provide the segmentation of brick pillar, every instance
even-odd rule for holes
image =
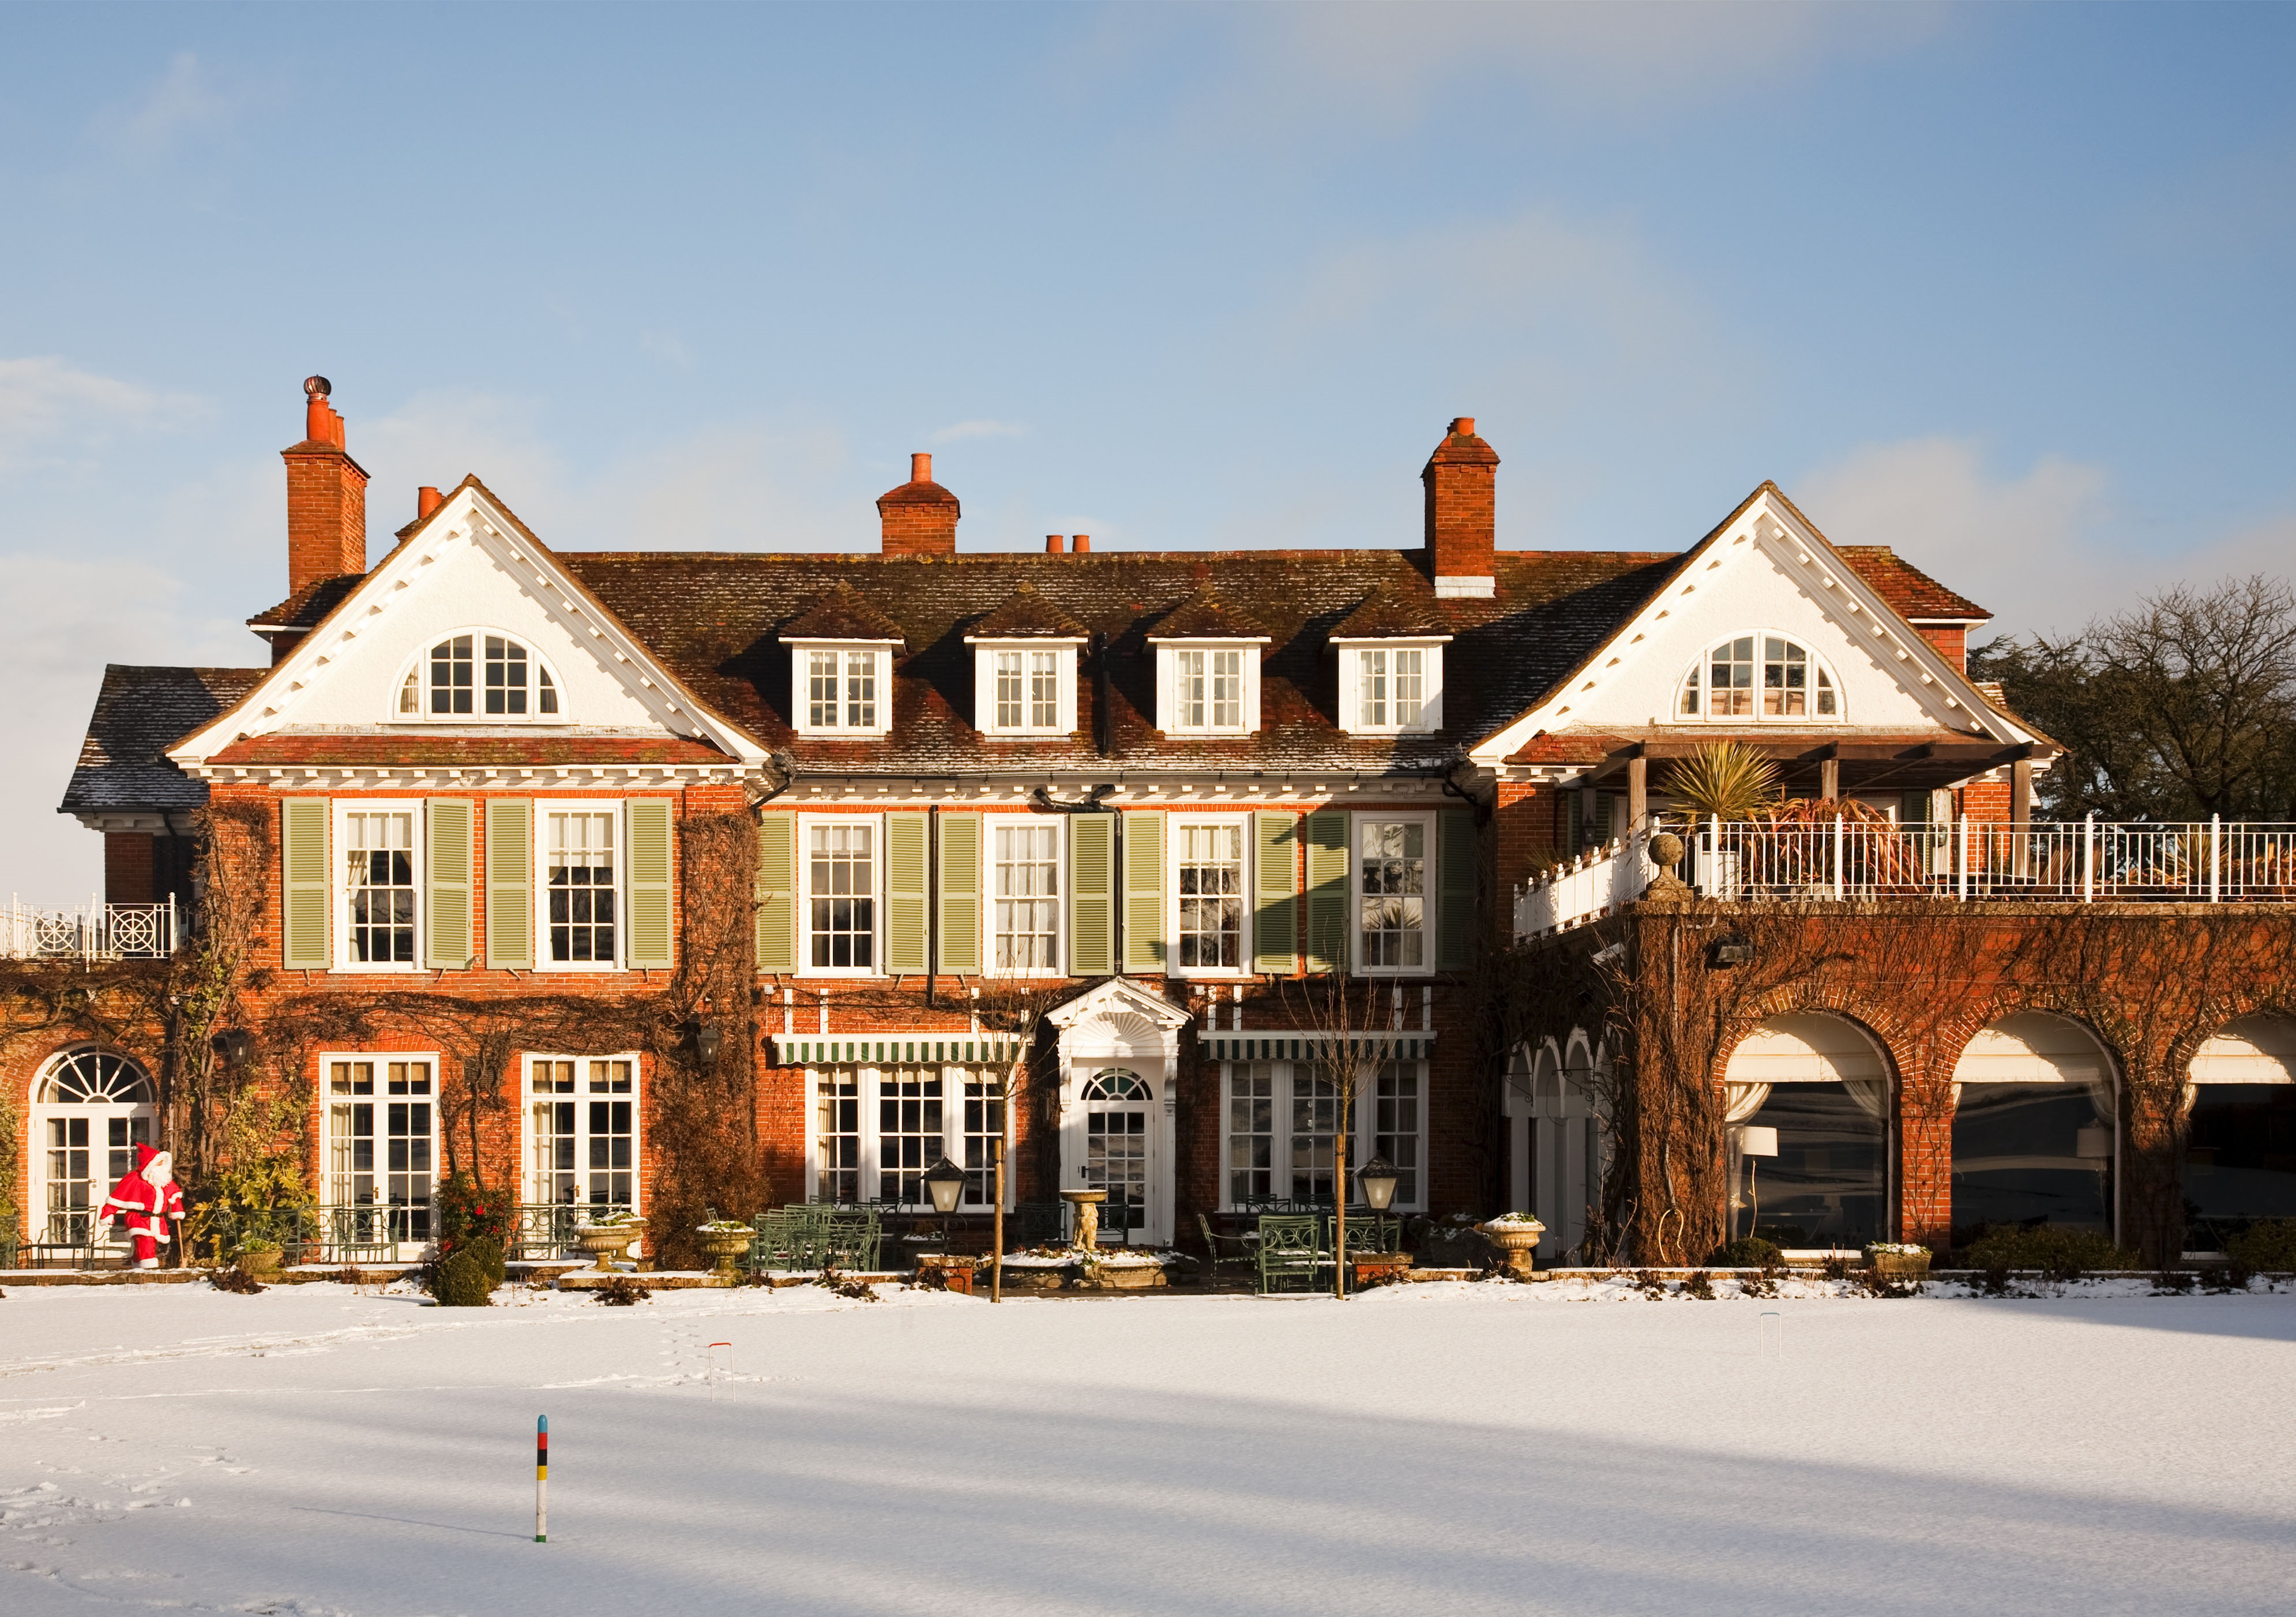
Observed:
[[[1908,1084],[1903,1097],[1900,1116],[1898,1178],[1898,1239],[1941,1246],[1948,1237],[1951,1223],[1952,1139],[1955,1112],[1949,1085],[1931,1094]]]

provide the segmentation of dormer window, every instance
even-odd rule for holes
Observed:
[[[823,735],[873,735],[883,734],[889,671],[889,648],[880,645],[855,646],[808,645],[796,650],[800,694],[797,725],[801,733]]]
[[[974,721],[976,729],[989,737],[1037,737],[1070,735],[1077,729],[1078,651],[1086,636],[1084,625],[1025,582],[964,636],[974,653]]]
[[[504,636],[477,632],[454,635],[436,644],[404,677],[397,708],[398,717],[420,718],[522,718],[559,716],[559,693],[548,669],[521,643]]]
[[[1677,718],[1714,721],[1782,719],[1839,719],[1841,709],[1830,672],[1805,646],[1783,636],[1756,633],[1734,636],[1714,646],[1685,677],[1677,698]]]
[[[1442,726],[1442,642],[1345,642],[1339,646],[1341,727],[1353,735],[1427,734]]]
[[[1157,727],[1174,735],[1250,735],[1259,729],[1259,667],[1261,650],[1271,639],[1257,621],[1223,603],[1206,588],[1164,615],[1146,637],[1157,654]]]

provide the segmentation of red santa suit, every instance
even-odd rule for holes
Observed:
[[[170,1242],[169,1220],[180,1221],[185,1214],[181,1191],[172,1178],[172,1156],[139,1142],[135,1147],[137,1168],[121,1178],[99,1210],[99,1219],[120,1209],[133,1235],[137,1268],[157,1268],[159,1245]]]

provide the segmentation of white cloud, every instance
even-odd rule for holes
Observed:
[[[146,387],[80,369],[62,357],[49,356],[0,360],[0,465],[32,457],[35,445],[50,453],[86,446],[121,431],[142,431],[181,425],[199,414],[200,402],[191,396],[160,392]]]
[[[1801,478],[1786,493],[1836,543],[1889,545],[1913,564],[1997,613],[1996,630],[2068,629],[2129,597],[2130,569],[2109,562],[2110,477],[2102,467],[2047,456],[2020,474],[2000,475],[1988,467],[1978,446],[1970,440],[1933,437],[1862,447],[1838,463]]]
[[[987,438],[1015,438],[1026,436],[1029,429],[1024,423],[985,419],[971,419],[933,431],[930,436],[931,441],[940,443]]]
[[[187,137],[222,127],[236,111],[234,100],[217,87],[194,53],[180,53],[172,59],[165,74],[140,103],[105,120],[101,136],[115,149],[129,156],[147,159],[166,155]]]

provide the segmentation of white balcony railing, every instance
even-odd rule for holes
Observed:
[[[56,909],[28,906],[14,897],[0,915],[0,958],[78,958],[85,962],[132,958],[164,958],[173,954],[178,940],[177,913],[173,899],[159,904],[106,904],[92,898],[85,908]]]
[[[2095,821],[2015,825],[1964,819],[1947,825],[1868,825],[1839,820],[1807,824],[1708,821],[1675,829],[1688,849],[1678,874],[1705,897],[1729,900],[1861,900],[1897,897],[2056,902],[2296,903],[2296,825],[2211,822],[2177,825],[2125,825]],[[1515,934],[1519,939],[1574,927],[1638,898],[1655,872],[1646,858],[1646,833],[1573,862],[1516,892]]]

